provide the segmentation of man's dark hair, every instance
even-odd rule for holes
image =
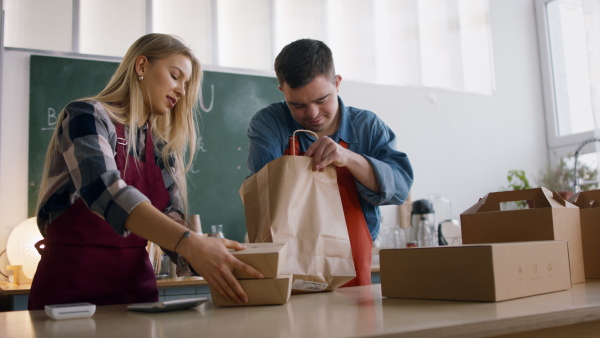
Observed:
[[[301,39],[291,43],[284,47],[275,60],[274,68],[280,85],[286,83],[292,88],[300,88],[312,82],[317,76],[324,75],[329,76],[334,82],[335,74],[335,70],[332,53],[329,47],[321,41],[309,39]]]

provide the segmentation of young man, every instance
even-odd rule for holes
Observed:
[[[335,165],[357,274],[357,278],[349,282],[346,286],[370,284],[370,273],[372,241],[378,235],[380,214],[378,206],[388,204],[402,204],[407,197],[413,180],[412,167],[405,153],[395,150],[395,133],[372,112],[345,106],[338,94],[342,77],[336,74],[331,50],[320,40],[302,39],[285,46],[275,60],[275,70],[285,101],[272,104],[256,113],[252,119],[248,131],[249,145],[248,168],[253,175],[269,162],[285,154],[289,154],[290,138],[295,130],[306,129],[313,131],[319,136],[318,141],[308,133],[299,133],[297,145],[301,154],[313,157],[313,170],[320,170],[330,164]]]

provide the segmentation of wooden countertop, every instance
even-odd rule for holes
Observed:
[[[588,283],[577,284],[570,290],[494,303],[417,300],[382,298],[380,285],[341,288],[333,292],[293,295],[286,305],[224,308],[216,308],[209,302],[190,310],[153,314],[128,312],[125,305],[99,306],[93,318],[55,321],[46,317],[44,311],[13,311],[0,313],[0,337],[80,337],[85,336],[104,337],[125,336],[129,338],[146,337],[269,337],[416,337],[488,337],[580,323],[590,324],[600,320],[600,280],[588,280]]]
[[[194,286],[209,285],[202,277],[196,276],[190,276],[188,277],[176,277],[160,279],[157,279],[157,287],[160,288],[182,287],[189,286]],[[30,288],[31,285],[18,285],[11,283],[0,281],[0,295],[14,295],[29,294]],[[374,265],[371,270],[377,274],[380,270],[379,265]]]

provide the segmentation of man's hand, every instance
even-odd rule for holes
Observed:
[[[328,137],[322,137],[313,143],[306,151],[305,156],[313,157],[313,171],[322,171],[327,165],[332,164],[338,167],[346,167],[348,163],[348,158],[352,152],[338,144],[332,139]]]
[[[337,167],[346,167],[354,177],[357,180],[367,188],[374,192],[379,192],[380,188],[371,166],[365,157],[345,148],[338,144],[332,139],[328,137],[322,137],[309,146],[304,156],[313,157],[313,171],[323,171],[327,165],[332,164]]]

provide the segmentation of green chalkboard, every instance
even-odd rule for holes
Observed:
[[[188,174],[188,185],[190,201],[190,213],[200,214],[203,231],[209,233],[211,224],[222,224],[227,238],[243,241],[245,231],[245,220],[243,208],[238,190],[248,174],[246,163],[248,145],[246,131],[250,119],[257,110],[283,98],[277,87],[277,79],[270,77],[205,71],[202,89],[202,100],[199,119],[202,139],[192,170]],[[30,216],[34,215],[37,196],[47,146],[55,126],[58,115],[64,106],[75,99],[93,95],[103,89],[119,63],[33,55],[30,61],[30,74],[29,177],[28,211]]]

